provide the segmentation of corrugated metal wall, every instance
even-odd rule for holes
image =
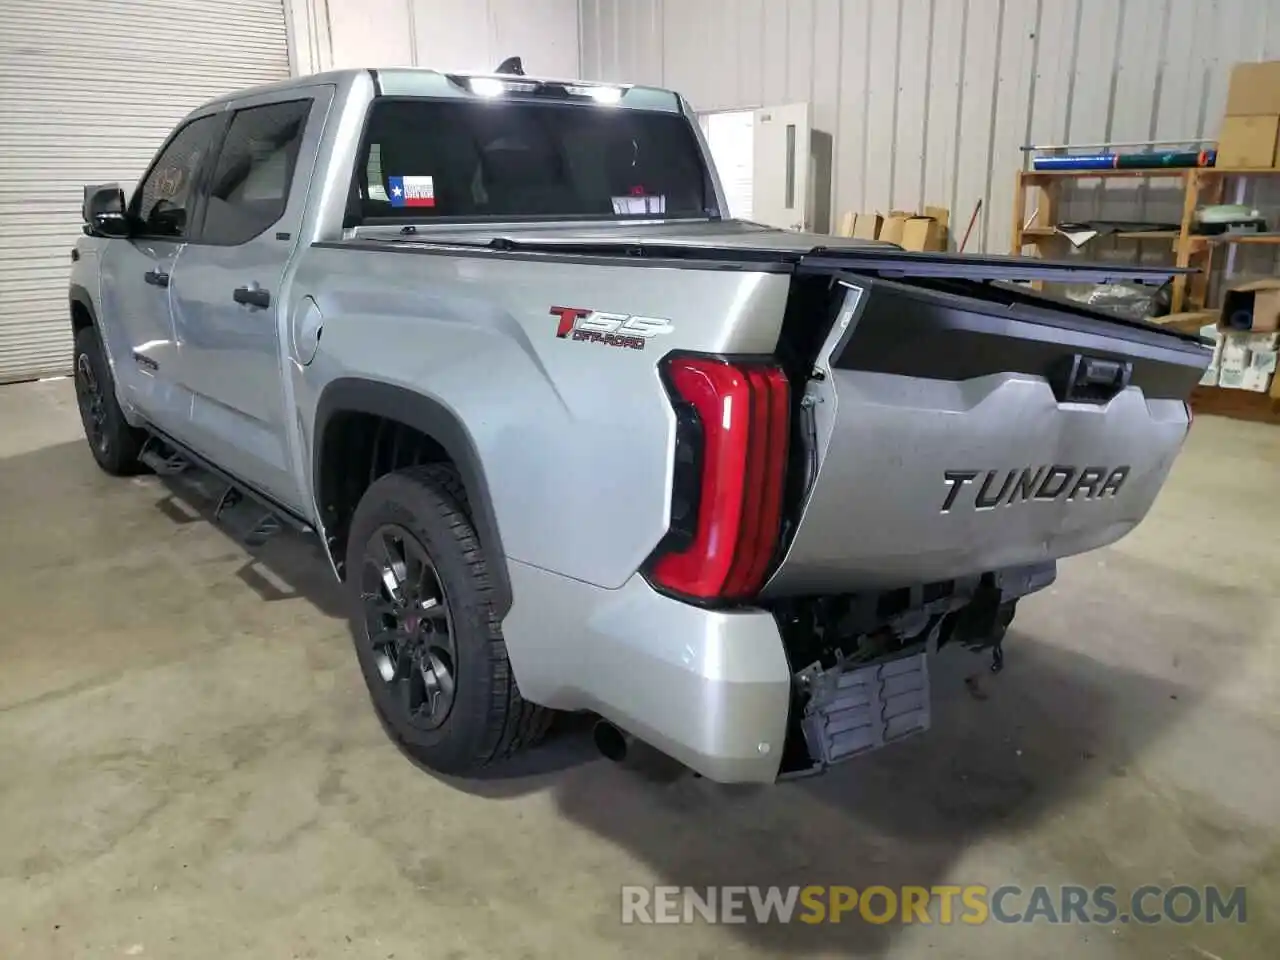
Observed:
[[[289,75],[285,17],[280,0],[236,0],[214,5],[195,0],[0,0],[0,382],[68,371],[72,356],[67,290],[71,248],[80,234],[83,185],[119,181],[129,193],[175,123],[200,102],[238,88],[281,79]]]
[[[575,77],[579,71],[578,57],[579,25],[577,0],[285,0],[291,23],[291,48],[295,73],[311,73],[335,68],[415,65],[445,70],[490,71],[509,56],[522,55],[526,72]]]
[[[587,78],[662,84],[681,90],[700,111],[811,101],[816,126],[834,137],[833,212],[946,205],[960,232],[979,197],[986,213],[979,227],[982,248],[1003,253],[1010,245],[1012,181],[1022,143],[1195,137],[1215,135],[1224,105],[1229,68],[1236,61],[1280,58],[1280,0],[580,0],[582,69]],[[1164,189],[1139,183],[1084,187],[1065,208],[1073,215],[1177,220],[1181,204]]]

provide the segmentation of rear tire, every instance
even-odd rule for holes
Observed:
[[[458,475],[449,467],[430,465],[388,474],[373,482],[359,502],[351,523],[346,554],[346,586],[352,613],[352,630],[358,659],[375,708],[391,736],[414,758],[441,774],[464,774],[513,755],[541,740],[550,725],[553,712],[523,700],[517,687],[493,604],[493,591],[486,558],[465,510]]]
[[[75,359],[74,378],[77,401],[86,438],[96,462],[106,473],[117,476],[131,475],[140,472],[141,466],[138,457],[145,439],[144,433],[128,425],[117,399],[115,382],[97,329],[90,324],[77,331],[74,340]]]

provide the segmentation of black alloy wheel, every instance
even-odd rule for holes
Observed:
[[[73,381],[83,429],[93,457],[100,468],[110,475],[121,476],[135,474],[142,469],[139,456],[146,435],[128,423],[117,399],[115,382],[98,330],[92,325],[86,325],[75,331]]]
[[[458,656],[449,604],[442,581],[423,544],[409,531],[398,524],[383,524],[366,542],[360,585],[366,634],[376,668],[402,713],[402,719],[418,730],[436,730],[447,720],[455,703]]]
[[[78,405],[86,438],[95,452],[101,456],[107,456],[110,451],[110,439],[107,427],[106,401],[100,385],[94,373],[88,354],[81,351],[77,356],[74,375],[74,382]]]
[[[507,653],[489,562],[467,511],[468,498],[457,471],[451,464],[422,464],[386,474],[373,481],[363,494],[348,526],[344,563],[353,637],[359,666],[377,715],[393,740],[415,760],[438,773],[465,775],[511,756],[539,741],[548,731],[554,712],[522,698]]]

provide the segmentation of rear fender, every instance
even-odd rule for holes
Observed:
[[[341,413],[364,413],[401,422],[436,441],[456,466],[466,491],[472,520],[484,548],[493,588],[495,613],[501,618],[510,610],[512,594],[505,553],[488,485],[478,452],[468,432],[453,412],[436,400],[395,385],[359,378],[348,378],[333,380],[324,389],[317,404],[313,436],[312,483],[316,498],[316,516],[323,519],[323,505],[319,503],[326,431],[334,416]]]

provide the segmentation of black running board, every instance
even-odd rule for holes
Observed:
[[[246,546],[257,547],[286,527],[305,535],[315,534],[314,529],[308,522],[289,509],[224,470],[149,423],[146,428],[150,435],[139,457],[140,461],[162,477],[177,476],[193,466],[227,485],[213,511],[213,520],[234,531]],[[232,510],[248,503],[260,511],[251,525],[241,530],[235,530],[227,521]]]

